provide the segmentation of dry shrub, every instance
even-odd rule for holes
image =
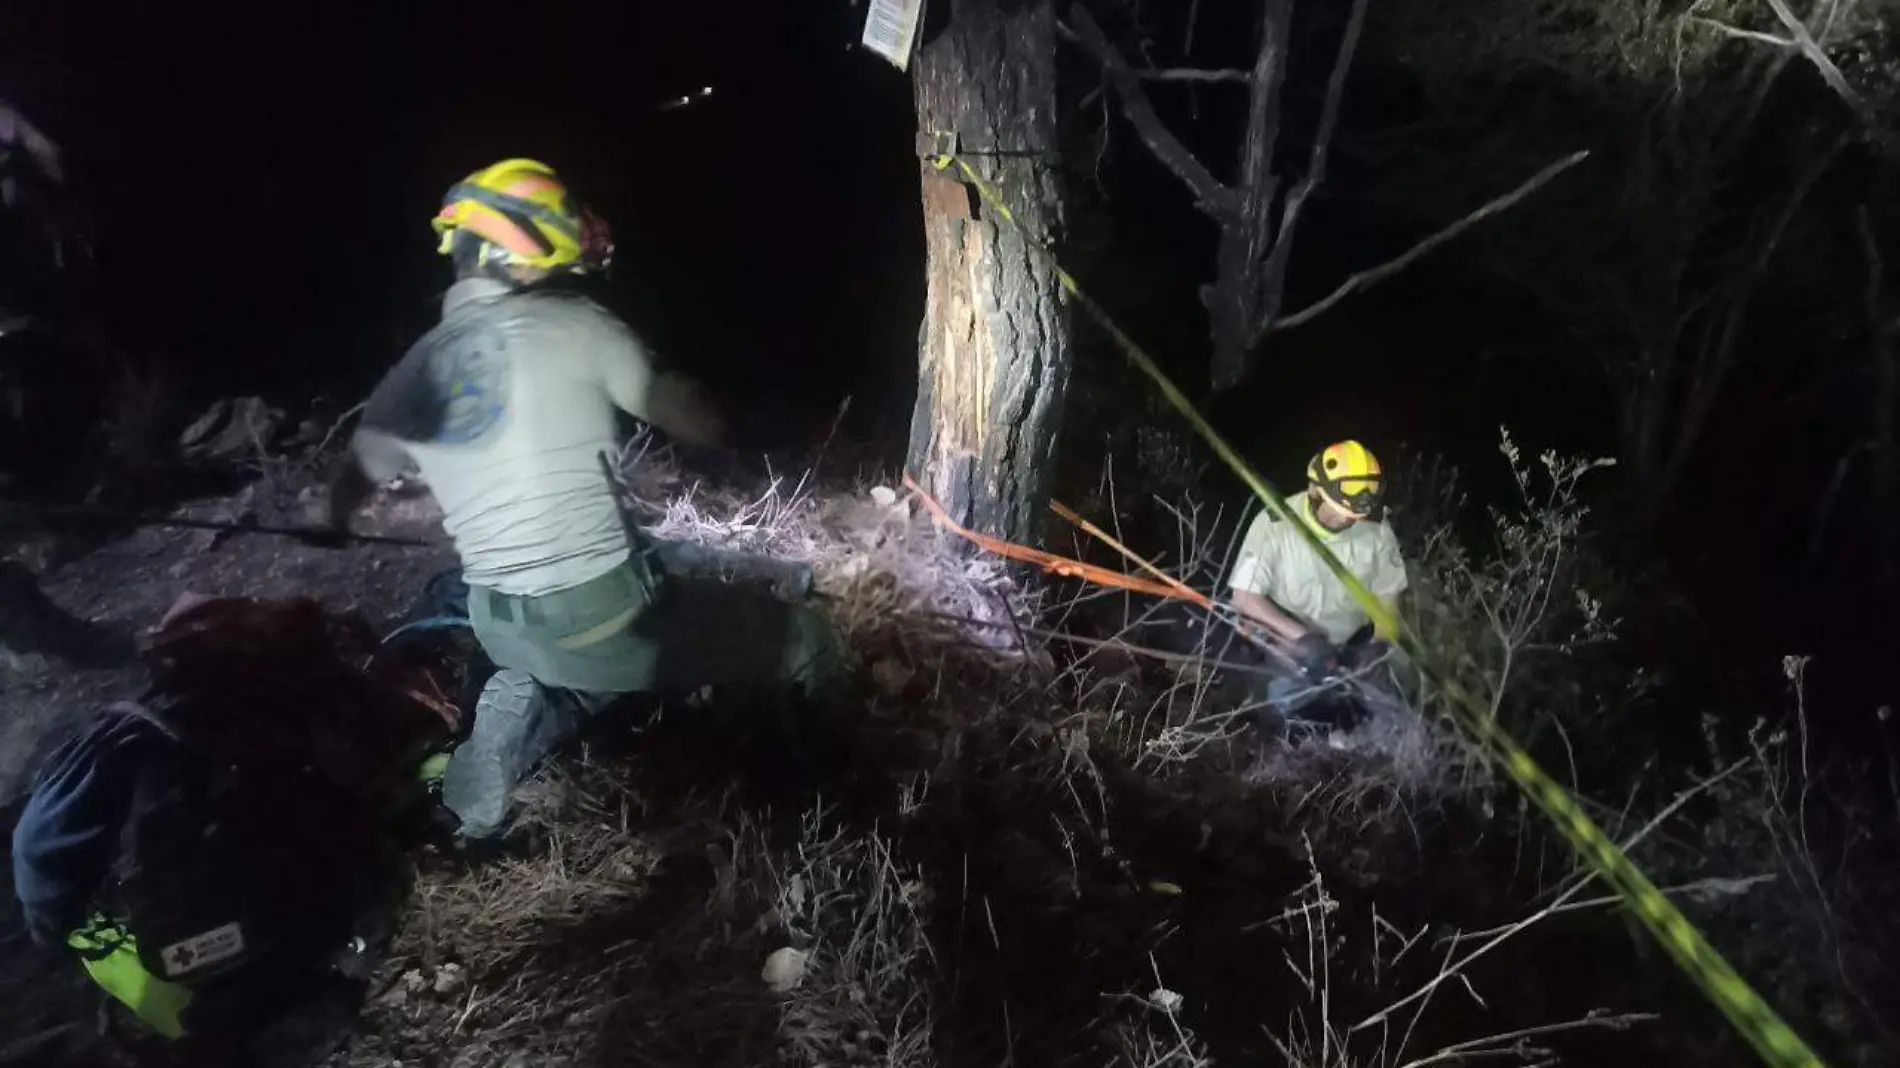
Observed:
[[[1418,1049],[1428,1013],[1455,1011],[1444,1004],[1455,999],[1484,1010],[1488,1003],[1470,974],[1473,963],[1555,915],[1552,910],[1542,910],[1497,930],[1475,933],[1434,931],[1430,925],[1407,931],[1382,918],[1375,907],[1364,927],[1354,931],[1339,919],[1343,903],[1332,895],[1316,860],[1309,879],[1270,925],[1290,936],[1282,961],[1305,995],[1287,1010],[1284,1024],[1268,1024],[1271,1040],[1289,1068],[1423,1068],[1428,1065],[1475,1063],[1547,1067],[1561,1062],[1560,1051],[1549,1041],[1556,1036],[1588,1029],[1622,1030],[1658,1019],[1654,1015],[1593,1010],[1584,1015],[1448,1043],[1433,1049]],[[1408,991],[1380,1008],[1364,1015],[1350,1009],[1369,988],[1376,997]]]
[[[1758,886],[1750,893],[1701,902],[1690,911],[1743,974],[1811,1040],[1836,1043],[1855,1063],[1878,1063],[1878,1051],[1900,1042],[1900,929],[1892,920],[1900,900],[1900,851],[1889,832],[1893,812],[1900,808],[1900,765],[1891,751],[1859,760],[1823,756],[1811,735],[1806,689],[1807,657],[1787,657],[1783,665],[1793,707],[1791,721],[1778,727],[1759,719],[1738,739],[1712,714],[1703,721],[1707,765],[1707,804],[1676,817],[1636,858],[1657,880],[1689,880],[1705,872],[1746,873]]]
[[[891,843],[874,831],[859,836],[829,825],[824,810],[807,812],[795,852],[773,875],[777,893],[776,920],[790,940],[798,974],[784,998],[779,1034],[780,1049],[790,1063],[817,1066],[883,1065],[892,1068],[924,1068],[936,1062],[930,1043],[933,1024],[931,974],[935,961],[919,911],[927,906],[927,889],[920,872],[902,868],[893,858]],[[760,843],[756,853],[769,858],[772,852]]]
[[[997,560],[971,556],[921,518],[889,486],[820,489],[810,471],[791,482],[771,474],[763,491],[750,493],[688,480],[666,449],[655,449],[645,433],[629,441],[618,462],[623,497],[654,536],[810,564],[826,607],[848,648],[858,649],[858,639],[885,634],[900,644],[933,644],[947,640],[999,650],[1022,649],[1013,627],[1027,619],[1033,604]]]

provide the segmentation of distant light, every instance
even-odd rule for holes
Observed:
[[[657,109],[663,111],[671,111],[686,107],[712,96],[715,88],[709,85],[700,88],[695,92],[677,97],[668,99],[657,105]]]

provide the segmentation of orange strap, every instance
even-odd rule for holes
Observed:
[[[1106,544],[1168,587],[1172,592],[1167,596],[1188,601],[1211,612],[1217,608],[1212,599],[1187,585],[1179,579],[1164,572],[1145,559],[1126,547],[1119,541],[1059,501],[1051,500],[1050,507],[1056,514]]]
[[[1078,579],[1100,585],[1169,599],[1188,599],[1176,587],[1068,558],[968,530],[952,519],[944,508],[927,493],[906,472],[903,485],[915,494],[938,525],[996,555],[1038,566],[1048,573]]]

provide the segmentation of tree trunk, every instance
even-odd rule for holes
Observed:
[[[954,166],[940,171],[922,162],[922,196],[927,243],[927,298],[919,346],[919,379],[908,458],[912,475],[960,521],[982,532],[1033,543],[1044,513],[1071,363],[1070,319],[1051,264],[1031,247],[1017,227],[995,217]],[[1063,218],[1056,164],[1055,19],[1050,0],[950,0],[950,17],[939,33],[921,45],[913,74],[921,146],[955,135],[955,150],[1001,195],[1020,227],[1044,242],[1054,239]]]
[[[1275,234],[1278,181],[1273,166],[1280,125],[1281,98],[1292,15],[1292,0],[1265,0],[1258,51],[1249,86],[1249,104],[1237,185],[1238,215],[1221,221],[1214,282],[1202,292],[1209,315],[1211,342],[1210,378],[1215,389],[1223,391],[1237,385],[1247,371],[1253,349],[1263,330],[1279,314],[1284,287],[1284,259],[1268,260]]]

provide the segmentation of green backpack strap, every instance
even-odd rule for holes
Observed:
[[[85,969],[96,984],[129,1009],[144,1023],[165,1038],[175,1040],[186,1036],[183,1014],[195,997],[190,988],[153,975],[140,960],[135,937],[118,924],[96,914],[89,923],[68,935],[67,944],[78,953]]]

